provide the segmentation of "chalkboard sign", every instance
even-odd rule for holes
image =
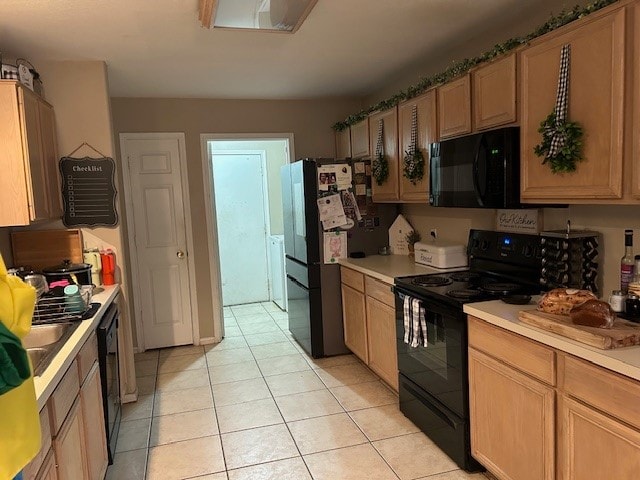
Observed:
[[[62,180],[62,193],[64,206],[63,222],[65,226],[70,227],[84,226],[88,227],[105,226],[116,226],[118,222],[115,201],[116,197],[115,180],[115,161],[111,158],[103,158],[95,159],[87,157],[79,158],[63,157],[59,164]]]

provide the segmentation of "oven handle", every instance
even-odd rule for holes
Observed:
[[[457,430],[464,422],[457,419],[449,415],[445,412],[440,409],[424,398],[426,392],[419,392],[409,385],[405,383],[402,387],[407,390],[425,406],[446,423],[453,428]]]

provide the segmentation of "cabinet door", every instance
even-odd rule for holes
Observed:
[[[372,178],[372,194],[374,202],[387,202],[399,200],[399,188],[398,177],[399,173],[398,136],[398,118],[397,114],[398,110],[395,108],[374,114],[369,117],[369,129],[370,149],[372,160],[372,166],[375,161],[375,155],[378,135],[379,121],[383,121],[383,146],[384,154],[388,163],[389,174],[386,180],[380,186],[374,178]]]
[[[336,158],[340,159],[349,158],[351,157],[351,144],[350,129],[348,128],[341,131],[335,131],[336,149]]]
[[[502,480],[553,480],[555,468],[554,446],[554,390],[507,366],[471,348],[469,348],[469,374],[471,441],[472,455],[492,473]]]
[[[348,348],[365,363],[368,363],[367,336],[367,328],[365,298],[364,294],[344,284],[341,284],[344,331],[345,343]]]
[[[560,399],[559,418],[560,429],[559,438],[559,464],[560,478],[567,480],[637,479],[640,471],[640,432],[568,397],[562,395]]]
[[[80,397],[81,407],[84,429],[84,446],[88,475],[88,480],[102,480],[105,475],[108,464],[108,455],[107,451],[105,425],[103,421],[98,421],[104,418],[101,386],[98,362],[95,362],[80,391]]]
[[[557,34],[521,52],[520,58],[521,86],[521,200],[526,201],[546,202],[575,199],[609,199],[620,198],[622,194],[623,136],[625,57],[625,9],[620,9],[605,15],[594,14],[582,20],[575,26],[562,29],[563,34]],[[565,44],[571,44],[568,118],[581,124],[584,131],[582,157],[574,173],[552,174],[548,165],[542,165],[542,159],[534,154],[534,146],[541,142],[541,134],[537,132],[541,122],[553,111],[556,98],[561,47]]]
[[[29,203],[31,220],[47,219],[49,215],[48,189],[45,171],[45,164],[43,155],[39,116],[39,99],[19,86],[18,92],[21,108],[23,143],[25,155],[25,161],[28,165],[27,185],[29,196]]]
[[[58,476],[60,480],[74,480],[87,478],[83,443],[84,439],[84,428],[83,421],[79,405],[79,400],[75,402],[53,443],[56,461],[58,468]],[[91,427],[101,422],[103,425],[102,417],[92,419]]]
[[[462,77],[438,88],[438,111],[440,134],[441,139],[467,134],[472,132],[471,115],[471,99],[470,78],[469,74]]]
[[[351,155],[354,158],[370,157],[369,142],[369,119],[365,118],[364,120],[350,127]]]
[[[516,122],[517,118],[516,101],[516,55],[514,53],[479,68],[472,72],[474,129],[479,130]]]
[[[407,202],[419,202],[424,203],[428,202],[429,180],[430,143],[437,142],[436,90],[433,89],[418,97],[398,105],[398,115],[400,146],[399,152],[400,200]],[[414,184],[404,176],[404,157],[411,146],[412,111],[415,105],[417,109],[417,143],[425,161],[423,178]]]
[[[633,115],[632,132],[638,132],[640,124],[640,61],[637,60],[640,58],[640,5],[634,3],[633,7],[628,7],[629,11],[633,16],[634,33],[632,54],[634,59],[633,66],[633,82],[632,86],[633,90],[633,105],[632,109]],[[633,142],[633,158],[632,167],[631,190],[632,196],[637,199],[640,198],[640,135],[632,134]]]
[[[381,302],[370,296],[366,296],[368,346],[369,358],[369,367],[397,392],[398,390],[398,371],[396,341],[395,322],[395,309]]]
[[[38,101],[39,115],[42,146],[42,156],[44,164],[44,172],[46,180],[49,209],[49,218],[60,218],[62,215],[61,192],[59,178],[58,157],[56,141],[55,118],[53,108],[44,102]]]
[[[41,468],[35,480],[57,480],[58,478],[56,467],[54,453],[50,451]]]

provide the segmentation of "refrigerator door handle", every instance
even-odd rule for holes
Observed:
[[[287,275],[287,279],[291,281],[299,287],[305,290],[309,290],[309,288],[305,286],[301,283],[289,275]]]

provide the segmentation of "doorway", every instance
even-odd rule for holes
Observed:
[[[221,135],[203,134],[201,138],[208,229],[211,273],[214,299],[220,299],[217,307],[221,313],[222,307],[271,302],[279,289],[273,280],[273,267],[278,260],[272,257],[270,243],[274,236],[283,235],[283,226],[280,167],[292,160],[293,138],[291,134],[263,134]]]
[[[188,181],[187,177],[185,139],[183,133],[120,134],[123,179],[126,205],[128,238],[132,267],[133,298],[136,315],[137,344],[140,350],[189,344],[199,342],[196,295],[193,258],[189,253],[193,251]]]

